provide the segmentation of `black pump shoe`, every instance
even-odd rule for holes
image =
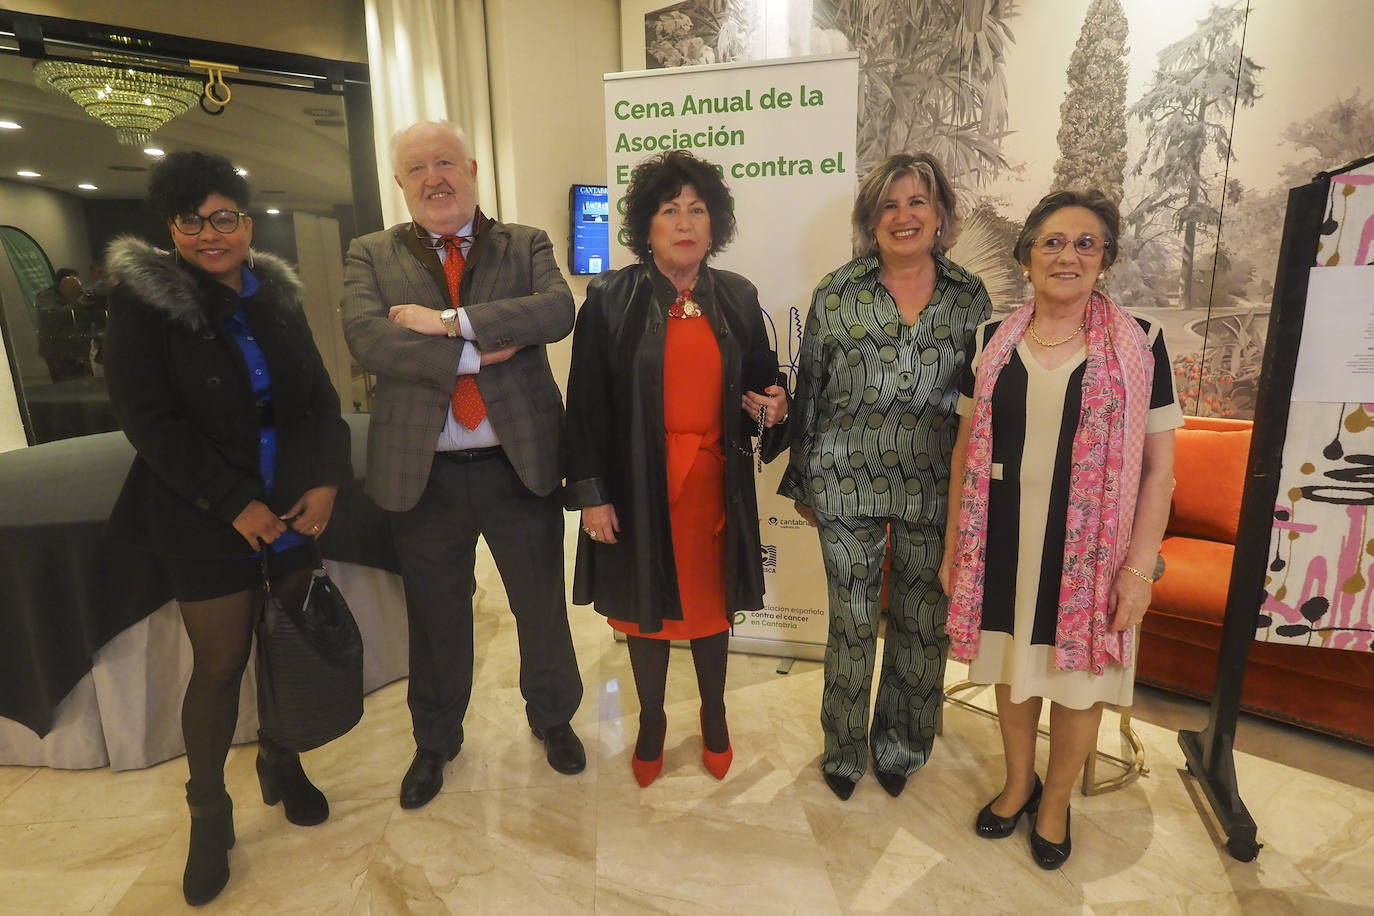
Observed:
[[[256,764],[263,801],[270,806],[282,802],[287,821],[300,826],[314,826],[328,819],[329,807],[326,797],[309,779],[304,772],[297,753],[284,750],[260,735]]]
[[[1071,810],[1066,810],[1065,834],[1062,843],[1053,843],[1041,837],[1034,828],[1030,831],[1029,841],[1032,858],[1042,869],[1053,870],[1060,868],[1067,860],[1071,854],[1070,818]]]
[[[828,773],[823,773],[824,780],[835,795],[842,800],[848,800],[851,796],[856,786],[856,782],[836,774]]]
[[[1037,773],[1034,786],[1025,804],[1011,816],[1005,817],[995,814],[991,808],[997,798],[985,805],[978,815],[975,824],[975,832],[980,836],[986,838],[1005,838],[1013,833],[1022,815],[1034,815],[1038,809],[1043,786]]]
[[[186,789],[191,825],[188,855],[183,877],[183,892],[186,902],[192,906],[200,906],[214,899],[226,885],[229,878],[228,851],[235,843],[232,815],[232,801],[222,786],[215,792],[206,792],[188,781]]]

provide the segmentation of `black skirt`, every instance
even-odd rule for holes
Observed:
[[[164,556],[160,558],[167,570],[173,586],[174,595],[178,601],[204,601],[261,587],[261,568],[257,554],[247,554],[241,557],[202,559],[190,559]],[[278,553],[268,552],[268,574],[273,579],[313,566],[315,553],[308,542]]]

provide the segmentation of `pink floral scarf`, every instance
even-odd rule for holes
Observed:
[[[1114,577],[1125,559],[1138,495],[1154,361],[1145,335],[1138,322],[1100,291],[1093,291],[1086,312],[1087,361],[1082,386],[1082,409],[1073,441],[1064,561],[1056,636],[1055,667],[1061,670],[1089,670],[1100,675],[1109,661],[1129,666],[1133,653],[1131,632],[1110,633],[1107,606]],[[1035,314],[1032,299],[1003,321],[986,346],[976,376],[972,422],[961,500],[948,627],[953,658],[969,662],[978,655],[985,570],[988,492],[992,461],[992,394],[999,375]]]

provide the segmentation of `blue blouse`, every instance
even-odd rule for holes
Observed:
[[[247,321],[241,306],[226,322],[226,326],[242,352],[248,371],[255,402],[270,403],[273,399],[270,371],[265,357]],[[275,426],[262,426],[259,431],[259,471],[264,481],[266,492],[270,496],[274,487],[277,456],[277,431]],[[306,537],[290,527],[270,545],[274,553],[306,544]],[[247,266],[241,266],[242,289],[239,295],[241,301],[249,298],[257,293],[260,285]]]

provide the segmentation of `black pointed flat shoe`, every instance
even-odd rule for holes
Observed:
[[[1071,851],[1071,842],[1069,817],[1072,810],[1066,810],[1065,836],[1061,843],[1053,843],[1042,838],[1033,827],[1029,836],[1029,841],[1032,858],[1042,869],[1053,870],[1060,868],[1069,858]]]
[[[875,777],[886,792],[893,798],[900,796],[907,782],[907,776],[902,773],[875,770]]]
[[[1037,773],[1034,786],[1028,799],[1019,810],[1009,817],[1005,817],[995,814],[991,808],[997,798],[985,805],[978,815],[975,824],[975,832],[980,836],[986,838],[1005,838],[1013,833],[1022,815],[1032,815],[1036,813],[1041,797],[1043,786]]]
[[[827,773],[823,773],[824,780],[835,795],[842,800],[848,800],[851,796],[855,788],[856,782],[836,774]]]

